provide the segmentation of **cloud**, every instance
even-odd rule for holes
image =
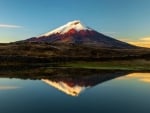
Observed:
[[[134,41],[134,40],[127,38],[119,38],[117,39],[125,42],[129,42]]]
[[[138,46],[150,48],[150,42],[144,42],[146,41],[142,42],[138,41],[134,41],[132,42],[128,42],[128,43]]]
[[[142,41],[150,41],[150,37],[144,37],[139,39]]]
[[[0,28],[22,28],[22,26],[15,25],[5,24],[0,24]]]
[[[101,32],[104,34],[114,36],[114,35],[118,35],[118,33],[116,32],[112,32],[114,31],[110,32],[112,31],[108,32]]]
[[[119,34],[116,32],[104,32],[102,33],[111,34]]]
[[[137,46],[146,47],[150,48],[150,37],[144,37],[140,38],[136,40],[125,38],[118,39],[121,40],[123,41]]]

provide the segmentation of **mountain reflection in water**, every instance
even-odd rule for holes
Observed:
[[[120,77],[117,79],[134,79],[142,82],[149,83],[150,83],[150,73],[144,72],[146,73],[136,72],[134,73],[130,73],[125,76]]]
[[[113,70],[98,70],[90,69],[92,70],[86,69],[62,69],[40,68],[35,69],[27,70],[28,69],[22,70],[4,71],[0,69],[0,102],[1,100],[0,107],[0,113],[52,113],[98,113],[132,113],[136,112],[145,113],[150,113],[150,97],[149,99],[150,91],[150,72],[140,72]]]
[[[85,86],[78,86],[80,85],[71,86],[68,84],[62,81],[58,82],[52,81],[48,79],[42,79],[42,81],[46,83],[51,86],[52,86],[57,89],[69,95],[73,96],[77,96],[86,88],[88,87]]]
[[[77,96],[86,89],[89,88],[96,86],[96,85],[109,80],[125,75],[129,73],[128,71],[122,71],[108,70],[104,70],[86,69],[60,69],[44,68],[45,67],[41,68],[29,69],[10,71],[4,71],[0,72],[0,76],[3,77],[17,78],[26,79],[36,79],[41,80],[45,83],[71,96]]]
[[[86,70],[86,74],[86,76],[84,72],[85,70],[79,70],[81,71],[73,70],[78,72],[79,73],[75,75],[74,71],[73,73],[69,73],[68,71],[63,71],[67,73],[63,73],[63,75],[66,75],[66,77],[62,76],[56,77],[54,77],[50,79],[41,79],[43,82],[59,90],[60,91],[64,92],[64,93],[69,95],[72,96],[77,96],[86,89],[89,88],[96,86],[96,85],[104,82],[124,75],[128,73],[127,72],[121,71],[106,71],[98,70],[100,71],[96,70],[95,71],[93,70]],[[88,75],[87,73],[88,71]]]

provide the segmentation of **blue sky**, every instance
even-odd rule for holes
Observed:
[[[75,20],[81,20],[85,24],[98,31],[103,33],[114,37],[118,39],[129,40],[140,40],[144,38],[150,39],[150,0],[0,0],[0,42],[10,42],[24,39],[39,35],[51,30],[70,21]]]

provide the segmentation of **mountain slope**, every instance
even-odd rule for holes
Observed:
[[[128,49],[130,48],[134,48],[135,46],[129,44],[112,38],[96,31],[95,30],[85,26],[79,21],[73,21],[64,25],[49,32],[37,37],[30,38],[24,41],[27,42],[39,42],[56,43],[64,43],[69,44],[67,43],[78,44],[90,44],[106,48],[124,48]]]

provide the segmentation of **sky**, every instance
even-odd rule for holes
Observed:
[[[0,0],[0,43],[9,42],[26,39],[31,37],[38,36],[42,34],[52,30],[70,21],[79,20],[86,25],[100,32],[120,40],[136,43],[137,42],[146,42],[146,43],[150,42],[150,0]]]

